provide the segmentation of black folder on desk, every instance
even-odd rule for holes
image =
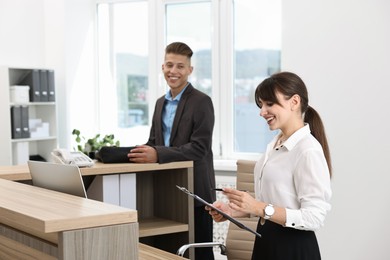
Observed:
[[[96,159],[101,162],[106,163],[130,163],[129,159],[127,155],[132,149],[136,148],[135,146],[127,147],[106,146],[103,146],[95,155],[95,159]]]
[[[230,221],[239,227],[252,233],[260,238],[261,238],[261,234],[258,233],[232,217],[228,215],[219,209],[215,207],[211,204],[206,201],[197,195],[187,190],[186,188],[176,185],[177,188],[182,191],[188,195],[192,197],[206,206],[210,207],[211,208],[216,211]]]

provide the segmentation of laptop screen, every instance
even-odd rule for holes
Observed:
[[[29,160],[28,163],[33,185],[39,187],[57,191],[73,195],[82,197],[87,198],[87,196],[84,185],[82,177],[79,169],[77,165],[70,165],[51,163],[47,162],[33,161]]]

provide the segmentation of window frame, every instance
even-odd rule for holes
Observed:
[[[103,3],[109,3],[138,2],[142,1],[148,3],[149,39],[149,43],[148,47],[149,55],[148,60],[150,65],[148,73],[149,85],[149,125],[151,125],[155,101],[167,92],[167,88],[161,68],[161,64],[163,64],[164,50],[167,43],[165,36],[166,6],[170,4],[180,4],[206,2],[211,2],[213,27],[212,36],[212,97],[215,113],[215,122],[213,138],[213,151],[215,159],[231,160],[239,158],[246,159],[257,159],[261,153],[240,153],[234,152],[234,123],[233,119],[234,111],[234,59],[234,53],[233,10],[234,0],[228,0],[225,1],[215,0],[109,0],[98,0],[95,5]],[[99,119],[100,125],[103,125]]]

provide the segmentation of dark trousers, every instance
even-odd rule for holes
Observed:
[[[195,237],[195,243],[208,242],[213,242],[213,222],[212,218],[209,214],[204,208],[204,206],[199,207],[195,207],[194,210]],[[214,260],[213,247],[206,248],[195,248],[195,260]]]
[[[306,231],[285,227],[282,226],[271,221],[266,221],[264,225],[261,225],[259,220],[257,231],[263,236],[260,238],[256,237],[252,258],[252,260],[321,260],[320,251],[314,231]]]

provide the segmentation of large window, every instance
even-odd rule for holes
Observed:
[[[98,56],[99,66],[98,66],[100,109],[99,113],[100,117],[100,127],[102,133],[115,133],[116,139],[120,140],[122,145],[140,144],[146,142],[148,136],[149,122],[149,109],[153,109],[150,105],[148,91],[149,91],[148,80],[149,76],[148,49],[148,5],[147,1],[132,1],[130,2],[106,3],[99,4],[97,9],[98,23]]]
[[[234,153],[256,153],[264,151],[268,142],[276,134],[269,131],[266,121],[259,117],[259,108],[255,105],[254,98],[254,93],[256,88],[259,83],[271,74],[280,71],[281,25],[281,11],[280,1],[254,0],[234,0],[234,82],[233,86],[234,92],[234,129],[233,133],[235,142],[234,145]]]
[[[133,145],[147,142],[149,132],[151,117],[156,99],[168,91],[161,70],[165,46],[174,41],[184,41],[195,51],[191,62],[195,69],[189,79],[194,86],[212,97],[215,109],[216,121],[213,143],[215,158],[242,158],[264,152],[266,145],[274,135],[260,116],[254,101],[254,90],[260,82],[271,74],[280,70],[281,26],[281,0],[205,0],[155,0],[133,1],[101,1],[98,5],[98,42],[100,115],[99,113],[101,131],[113,133],[121,140],[122,145]]]
[[[212,92],[211,77],[212,79],[211,62],[211,43],[212,32],[211,28],[212,24],[211,19],[211,1],[205,2],[194,2],[179,4],[166,4],[166,43],[168,44],[172,42],[179,41],[185,42],[190,46],[194,53],[192,59],[191,59],[194,70],[189,79],[193,85],[193,86],[211,96]],[[198,18],[202,16],[202,20]]]

